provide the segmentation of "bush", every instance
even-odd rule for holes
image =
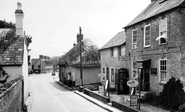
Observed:
[[[177,110],[181,104],[182,105],[184,102],[185,104],[185,93],[183,89],[183,86],[179,79],[177,81],[173,76],[164,86],[163,91],[160,93],[158,101],[158,105],[162,106],[163,107],[168,109],[172,109],[173,111],[173,109]]]
[[[149,92],[145,94],[143,98],[141,100],[142,103],[146,103],[153,104],[153,101],[154,103],[157,97],[156,93],[153,91],[149,91]]]

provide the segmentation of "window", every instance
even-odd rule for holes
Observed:
[[[105,73],[105,68],[103,68],[103,73]]]
[[[146,25],[144,29],[144,47],[149,47],[151,43],[151,32],[150,25]]]
[[[111,68],[111,82],[114,82],[114,70],[115,69]]]
[[[119,46],[118,49],[118,56],[121,56],[122,52],[121,54],[121,46]]]
[[[134,29],[132,32],[132,47],[133,49],[137,48],[137,29]]]
[[[111,57],[115,56],[114,55],[114,50],[115,49],[111,48]]]
[[[167,59],[160,59],[159,64],[159,78],[161,83],[166,83],[167,81]]]
[[[161,19],[159,22],[159,37],[156,38],[156,40],[159,40],[159,45],[167,44],[167,18],[163,18],[165,19]]]

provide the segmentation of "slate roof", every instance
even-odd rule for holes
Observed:
[[[6,50],[0,54],[0,65],[21,65],[23,64],[23,60],[24,44],[24,38],[22,37],[18,37],[12,44],[7,47],[9,48],[6,48]],[[14,38],[13,36],[12,38]]]
[[[123,32],[120,32],[117,34],[107,42],[104,46],[99,49],[100,50],[101,50],[113,47],[122,45],[123,44],[126,42],[126,38],[125,31],[121,31]]]
[[[74,47],[70,49],[65,55],[60,58],[59,64],[66,64],[67,63],[69,65],[80,66],[78,65],[80,61],[80,56],[79,58],[80,54],[80,43],[80,42],[76,44],[78,45],[72,46]],[[82,53],[83,51],[88,46],[92,46],[97,47],[90,39],[86,38],[87,39],[82,40]],[[86,65],[88,65],[87,62]],[[84,63],[83,65],[85,65]]]
[[[157,1],[153,2],[150,4],[137,16],[128,24],[125,27],[125,28],[135,24],[139,22],[143,21],[157,15],[172,9],[177,7],[181,5],[184,1],[185,0],[155,0]]]
[[[33,65],[34,65],[40,60],[38,59],[33,59],[31,60],[32,64]]]

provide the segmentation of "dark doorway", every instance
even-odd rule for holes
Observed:
[[[117,87],[117,93],[120,94],[129,94],[129,87],[127,86],[127,82],[129,78],[129,74],[127,69],[123,68],[121,69],[119,69],[118,72],[118,76],[116,77],[117,79],[116,87],[117,85],[116,89]]]
[[[147,61],[143,61],[143,68],[141,72],[141,91],[149,91],[150,89],[150,62],[152,61],[148,60]]]

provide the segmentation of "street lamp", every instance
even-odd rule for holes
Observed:
[[[139,103],[138,109],[140,110],[140,105],[141,91],[141,71],[143,67],[143,60],[137,60],[137,64],[138,70],[139,74],[138,72],[139,84],[139,101],[138,99]]]

